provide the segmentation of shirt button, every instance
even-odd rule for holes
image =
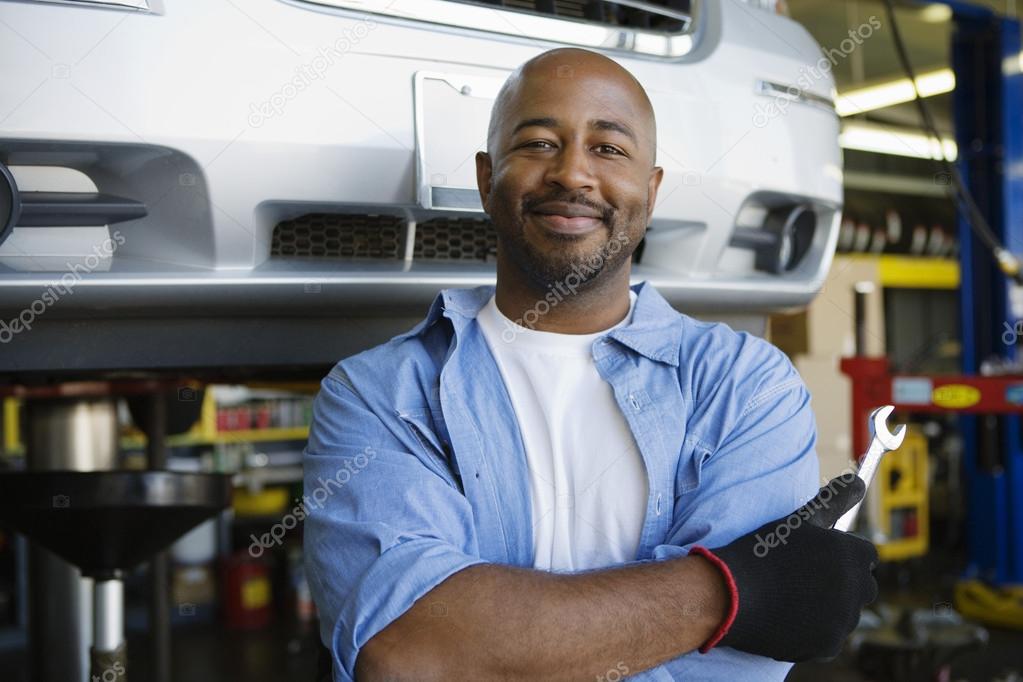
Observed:
[[[662,494],[658,493],[655,504],[655,511],[657,516],[660,516],[661,512],[661,495]]]

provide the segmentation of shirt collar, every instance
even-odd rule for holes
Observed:
[[[608,332],[608,336],[647,358],[678,367],[682,332],[682,317],[647,280],[630,286],[637,296],[630,322]],[[449,317],[458,333],[469,321],[474,319],[495,292],[496,286],[489,284],[471,288],[459,288],[445,289],[438,293],[431,305],[426,318],[401,337],[419,336],[442,317]]]

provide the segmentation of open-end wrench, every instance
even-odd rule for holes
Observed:
[[[876,409],[870,414],[869,425],[872,439],[867,450],[858,460],[857,476],[862,479],[868,489],[877,471],[881,458],[885,453],[898,448],[903,442],[906,431],[906,425],[899,425],[894,433],[888,430],[887,419],[894,410],[894,406],[888,405]],[[846,532],[852,527],[857,517],[862,500],[844,514],[836,523],[834,529]]]

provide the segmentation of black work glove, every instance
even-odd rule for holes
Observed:
[[[877,584],[872,572],[879,559],[873,544],[857,536],[831,529],[835,522],[865,495],[865,485],[857,475],[848,474],[830,481],[814,499],[788,516],[769,523],[723,547],[713,550],[695,546],[692,551],[714,563],[722,573],[731,596],[731,609],[720,629],[700,650],[704,653],[717,644],[782,661],[796,662],[838,656],[845,639],[858,623],[861,609],[877,597]]]

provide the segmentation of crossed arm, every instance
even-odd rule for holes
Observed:
[[[594,679],[623,664],[631,672],[642,671],[696,648],[708,640],[724,618],[728,599],[718,570],[701,557],[693,556],[574,574],[556,574],[489,564],[471,566],[447,578],[366,644],[358,657],[357,680],[538,679],[551,680]]]
[[[583,675],[601,676],[624,665],[630,675],[664,663],[692,666],[678,657],[706,643],[724,620],[729,601],[720,572],[702,557],[686,555],[694,543],[717,547],[793,510],[816,491],[816,457],[813,452],[813,420],[803,392],[787,403],[764,404],[760,421],[746,421],[729,442],[715,442],[715,453],[704,463],[699,486],[678,498],[673,528],[651,560],[574,574],[557,574],[485,562],[480,556],[471,506],[431,461],[419,461],[347,385],[326,381],[318,402],[305,461],[307,490],[372,444],[378,455],[321,509],[310,510],[306,525],[307,562],[311,586],[324,623],[324,637],[334,656],[336,680],[511,679],[579,679]],[[752,509],[746,502],[755,490],[764,496]]]

